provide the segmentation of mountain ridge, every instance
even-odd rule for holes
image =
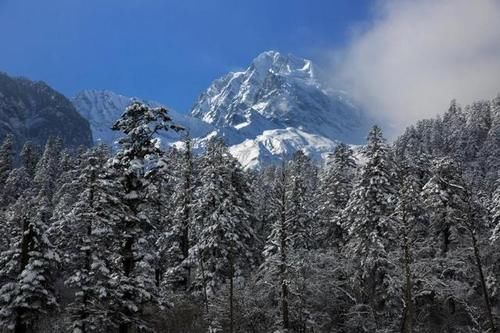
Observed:
[[[56,136],[61,138],[67,147],[76,148],[81,145],[89,147],[92,143],[92,133],[87,120],[77,112],[72,103],[64,96],[42,81],[33,81],[23,77],[12,77],[5,73],[0,72],[0,136],[2,137],[9,133],[13,134],[15,146],[18,150],[25,142],[29,140],[38,145],[44,145],[50,136]]]

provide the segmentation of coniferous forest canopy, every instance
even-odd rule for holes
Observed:
[[[153,108],[134,102],[112,126],[121,136],[117,150],[101,145],[69,151],[57,136],[48,140],[44,148],[29,142],[17,153],[13,136],[6,136],[0,149],[0,253],[0,332],[121,332],[246,332],[250,333],[279,332],[497,332],[500,321],[500,96],[492,101],[482,101],[463,108],[453,101],[444,115],[415,123],[392,144],[386,141],[380,127],[374,126],[367,134],[367,143],[354,153],[352,146],[340,143],[326,162],[320,166],[300,151],[280,165],[269,166],[257,171],[244,171],[220,138],[213,137],[202,154],[195,154],[187,134],[182,148],[163,150],[154,138],[161,131],[182,131],[164,108]]]

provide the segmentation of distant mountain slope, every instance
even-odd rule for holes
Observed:
[[[161,103],[141,100],[138,98],[123,96],[110,91],[90,90],[85,90],[78,93],[72,100],[77,111],[85,118],[89,121],[95,142],[103,142],[108,144],[112,144],[120,137],[120,133],[111,130],[112,125],[122,114],[127,107],[135,100],[141,101],[153,107],[160,107]],[[187,116],[176,112],[169,109],[170,114],[173,118],[175,123],[186,128],[189,133],[192,137],[201,137],[206,135],[212,130],[212,126],[198,119]],[[161,137],[168,145],[180,139],[180,135],[173,132],[168,132]]]
[[[92,145],[92,135],[88,121],[77,113],[71,102],[62,95],[43,82],[36,82],[23,78],[14,78],[0,72],[0,137],[4,137],[8,133],[12,133],[18,150],[28,139],[39,145],[44,145],[49,136],[58,136],[62,138],[66,146],[75,148],[81,145],[86,146]]]

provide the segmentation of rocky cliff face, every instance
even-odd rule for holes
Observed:
[[[8,133],[13,133],[16,147],[20,148],[27,139],[42,146],[50,136],[57,136],[62,138],[66,147],[75,148],[82,145],[87,146],[92,145],[92,135],[88,121],[77,112],[69,100],[43,82],[35,82],[22,78],[13,78],[0,72],[0,137],[2,138]]]

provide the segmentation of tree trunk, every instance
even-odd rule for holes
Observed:
[[[404,295],[405,303],[405,307],[403,317],[402,333],[412,333],[413,323],[413,312],[412,287],[411,257],[410,250],[409,240],[406,234],[405,236],[404,245],[404,257],[405,279],[405,297]]]
[[[281,258],[280,269],[280,273],[282,293],[281,298],[283,330],[289,330],[289,320],[288,297],[288,287],[286,277],[286,264],[287,260],[286,249],[286,233],[284,224],[285,222],[285,217],[283,212],[281,223],[282,223],[281,238],[281,247],[280,252]]]
[[[230,252],[230,291],[229,296],[230,316],[230,325],[229,332],[232,333],[234,332],[234,311],[233,300],[234,294],[233,296],[234,290],[233,280],[234,278],[234,264],[233,251],[231,247]]]
[[[129,277],[133,271],[134,267],[134,261],[132,245],[133,247],[133,241],[134,241],[132,237],[130,237],[125,240],[125,243],[122,249],[123,262],[122,266],[125,277]],[[128,323],[121,323],[119,326],[119,333],[129,333],[130,324]],[[125,293],[123,296],[124,299],[128,299],[130,297],[129,293]],[[126,316],[130,314],[129,310],[125,308],[123,311]]]
[[[287,332],[290,327],[289,320],[288,295],[288,282],[286,278],[287,268],[287,241],[286,218],[287,199],[286,194],[286,181],[285,166],[283,161],[281,180],[283,185],[283,189],[281,190],[280,207],[280,267],[279,266],[280,272],[281,296],[282,324],[283,329]]]
[[[494,320],[492,313],[491,305],[488,291],[483,271],[480,253],[474,229],[470,229],[470,231],[472,242],[475,259],[476,265],[478,272],[482,289],[483,295],[484,300],[488,318],[490,329],[492,333],[496,333],[496,328]]]
[[[24,311],[22,309],[18,309],[16,313],[16,318],[14,330],[14,333],[27,333],[27,326],[23,323],[22,319],[22,315]]]
[[[80,314],[80,318],[82,322],[81,329],[80,327],[82,333],[86,333],[86,327],[85,322],[89,315],[88,310],[88,303],[89,299],[87,292],[83,290],[82,302],[83,306],[82,310]],[[96,181],[97,176],[95,170],[92,170],[90,177],[90,184],[89,199],[88,197],[90,210],[92,211],[94,207],[94,185]],[[92,263],[92,252],[90,244],[86,244],[88,248],[85,251],[85,269],[88,275],[90,275]],[[87,220],[87,226],[86,235],[88,238],[87,240],[89,241],[92,234],[92,220]]]
[[[204,298],[205,308],[206,313],[208,316],[209,309],[208,302],[208,298],[206,281],[205,272],[202,258],[200,256],[199,262],[200,260],[200,266],[202,275],[203,285]]]
[[[33,236],[32,235],[32,230],[29,225],[29,220],[27,216],[23,216],[23,231],[21,243],[21,248],[20,261],[19,272],[22,272],[28,264],[29,260],[29,253],[32,249]],[[27,333],[27,327],[22,318],[24,311],[22,308],[17,308],[16,315],[14,331],[16,333]]]

